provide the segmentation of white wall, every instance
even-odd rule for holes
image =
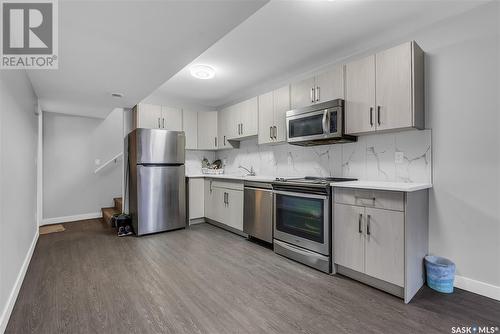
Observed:
[[[93,172],[99,166],[95,164],[95,160],[99,159],[101,165],[119,153],[123,151],[123,114],[122,109],[115,109],[105,120],[93,118],[72,116],[54,113],[44,113],[43,126],[43,154],[44,158],[43,179],[43,211],[44,223],[52,223],[63,220],[74,220],[80,218],[100,216],[100,208],[113,206],[112,198],[121,196],[122,190],[122,159],[116,164],[110,165],[97,174]]]
[[[31,257],[38,235],[36,214],[37,204],[37,167],[37,118],[35,114],[37,99],[26,73],[22,71],[10,70],[12,71],[0,71],[0,333],[4,332],[6,326]]]
[[[457,266],[457,285],[473,291],[500,299],[500,217],[498,209],[500,202],[500,99],[500,50],[500,31],[499,26],[500,6],[497,1],[430,28],[414,37],[426,52],[427,127],[433,128],[433,151],[434,187],[430,193],[430,252],[453,259]]]

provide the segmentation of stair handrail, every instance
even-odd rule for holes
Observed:
[[[95,169],[94,173],[96,174],[103,169],[112,163],[116,163],[118,160],[119,159],[123,156],[123,152],[121,152],[119,153],[109,160],[107,161],[96,169]]]

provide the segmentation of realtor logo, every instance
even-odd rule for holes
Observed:
[[[1,53],[2,59],[0,68],[5,69],[57,69],[58,64],[57,53],[58,48],[57,39],[58,26],[57,23],[57,0],[28,0],[29,2],[22,2],[18,0],[1,0],[1,14],[2,20],[1,31]]]

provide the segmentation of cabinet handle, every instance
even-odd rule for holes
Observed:
[[[310,95],[311,103],[314,103],[315,99],[315,92],[314,88],[315,87],[311,88]]]
[[[278,127],[274,126],[274,139],[277,140],[277,128]]]
[[[360,212],[358,222],[358,231],[361,235],[362,231],[362,216],[363,216]]]
[[[316,100],[317,102],[320,101],[320,88],[318,85],[316,88]]]
[[[217,137],[214,137],[215,148],[216,146],[217,148]]]
[[[226,200],[227,198],[226,203],[228,207],[229,205],[229,193],[226,193]]]
[[[376,198],[374,197],[365,197],[355,196],[355,200],[358,201],[358,200],[365,201],[365,200],[372,201],[372,206],[375,206]],[[363,205],[367,205],[369,204],[365,204]]]
[[[223,146],[226,146],[226,135],[224,135],[223,138]]]
[[[371,235],[370,224],[371,219],[371,215],[367,215],[367,230],[366,234],[369,235]]]
[[[162,118],[163,126],[164,129],[165,127],[165,120],[166,119]]]
[[[158,120],[158,128],[161,128],[160,119],[159,117]]]
[[[241,134],[243,135],[244,132],[243,127],[243,123],[241,123]]]
[[[269,134],[270,136],[271,141],[273,138],[273,128],[271,125],[269,129],[270,130]]]
[[[373,107],[370,107],[369,109],[370,123],[371,127],[373,127]]]
[[[381,106],[377,106],[377,122],[379,126],[381,125],[380,116]]]

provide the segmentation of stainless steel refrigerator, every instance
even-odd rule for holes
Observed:
[[[139,128],[128,134],[128,142],[129,198],[129,212],[132,218],[132,223],[136,234],[141,235],[184,228],[186,223],[185,154],[185,137],[184,132],[155,129],[147,129]]]

